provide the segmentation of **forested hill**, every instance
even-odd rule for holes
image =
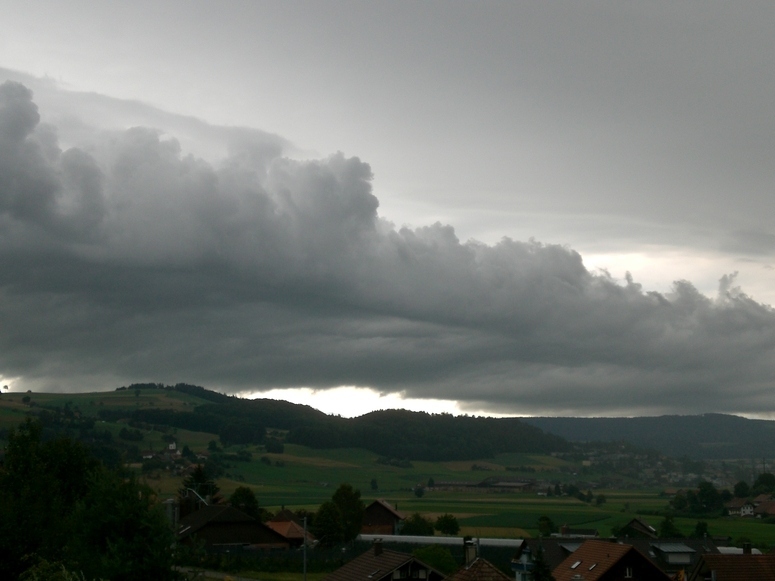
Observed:
[[[571,447],[564,439],[548,434],[515,418],[497,418],[458,416],[398,410],[382,410],[351,419],[328,417],[327,421],[315,425],[297,426],[288,434],[288,441],[318,448],[349,447],[363,447],[390,458],[436,461],[440,460],[484,458],[498,453],[517,452],[544,453],[567,450]]]
[[[651,448],[673,457],[685,456],[695,459],[758,458],[765,450],[768,455],[775,449],[775,422],[766,420],[751,420],[737,416],[721,414],[705,414],[690,416],[680,416],[676,415],[653,417],[619,418],[556,418],[546,417],[522,418],[525,422],[573,442],[610,441],[626,441],[640,447]]]
[[[365,448],[389,459],[428,460],[470,460],[510,452],[545,453],[568,450],[571,446],[565,439],[544,432],[515,418],[495,418],[460,416],[393,410],[376,411],[353,419],[327,415],[308,406],[270,399],[243,399],[213,392],[201,387],[182,384],[167,386],[159,384],[134,384],[118,390],[158,389],[176,391],[194,396],[206,402],[190,411],[151,408],[102,410],[101,418],[115,421],[124,418],[148,424],[164,425],[218,434],[225,444],[259,443],[264,441],[267,429],[284,431],[281,437],[275,431],[272,438],[284,438],[284,442],[299,444],[319,449],[348,447]]]

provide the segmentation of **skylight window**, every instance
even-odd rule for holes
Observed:
[[[581,563],[583,561],[577,561],[570,567],[572,570],[577,568]]]

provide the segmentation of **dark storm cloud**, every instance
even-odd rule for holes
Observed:
[[[668,411],[772,411],[771,380],[775,366],[775,313],[736,289],[733,276],[722,277],[717,298],[709,299],[683,280],[665,295],[646,291],[630,278],[624,285],[585,269],[579,254],[566,247],[505,239],[495,245],[459,241],[452,227],[439,224],[417,228],[397,228],[378,215],[378,201],[371,191],[371,168],[357,158],[337,154],[322,160],[297,161],[284,156],[281,141],[264,134],[233,142],[231,154],[217,166],[182,152],[179,142],[151,128],[93,133],[83,148],[60,149],[55,128],[42,124],[30,90],[9,81],[0,90],[0,373],[32,388],[65,389],[109,388],[130,381],[188,381],[226,390],[303,386],[359,385],[421,397],[456,399],[500,412],[633,413]]]

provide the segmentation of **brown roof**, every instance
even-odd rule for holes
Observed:
[[[754,508],[754,514],[760,515],[762,514],[771,515],[775,515],[775,501],[764,501]]]
[[[440,580],[445,576],[408,554],[386,549],[377,549],[373,547],[366,552],[355,558],[324,578],[324,581],[378,581],[386,577],[392,579],[392,572],[410,563],[415,562],[430,572],[427,578],[431,581],[435,579]]]
[[[182,518],[179,523],[178,534],[179,537],[186,537],[196,532],[209,523],[228,523],[251,522],[255,521],[255,519],[244,513],[228,505],[209,505],[197,510]]]
[[[368,510],[370,508],[374,505],[379,505],[388,511],[394,516],[398,519],[404,520],[405,516],[396,510],[388,503],[384,500],[380,499],[377,499],[370,504],[366,509]]]
[[[529,547],[534,559],[540,549],[543,553],[543,556],[550,569],[553,569],[563,561],[584,542],[580,539],[567,540],[555,537],[545,538],[544,537],[526,539],[526,544]]]
[[[751,504],[750,500],[743,498],[734,498],[723,505],[727,508],[738,509],[747,504]]]
[[[711,554],[703,555],[700,561],[689,577],[690,581],[705,579],[705,574],[715,571],[715,580],[720,581],[775,581],[775,555],[724,555]]]
[[[657,538],[658,536],[656,529],[644,521],[638,518],[633,518],[621,529],[626,532],[629,531],[630,536],[634,536],[640,534],[650,538]]]
[[[295,522],[301,525],[302,521],[295,513],[294,514],[291,510],[283,508],[271,519],[271,522]]]
[[[625,557],[643,564],[649,573],[648,579],[658,580],[662,579],[666,580],[670,579],[645,556],[631,545],[608,541],[596,540],[587,540],[551,572],[556,581],[569,581],[578,575],[582,576],[585,581],[595,581],[601,578]]]
[[[584,543],[551,572],[557,581],[568,581],[576,575],[581,574],[585,581],[594,581],[600,577],[632,549],[632,545],[627,545],[605,541],[597,541],[591,540]],[[574,566],[578,561],[579,565]]]
[[[447,577],[446,581],[512,581],[512,577],[506,575],[485,559],[477,558],[473,563],[466,567],[462,568],[452,575]]]

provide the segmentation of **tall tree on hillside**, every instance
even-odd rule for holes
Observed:
[[[331,499],[335,506],[339,509],[342,524],[343,538],[345,542],[353,540],[357,537],[361,530],[365,507],[364,503],[361,499],[361,494],[359,490],[355,489],[349,484],[344,483],[336,490]]]

